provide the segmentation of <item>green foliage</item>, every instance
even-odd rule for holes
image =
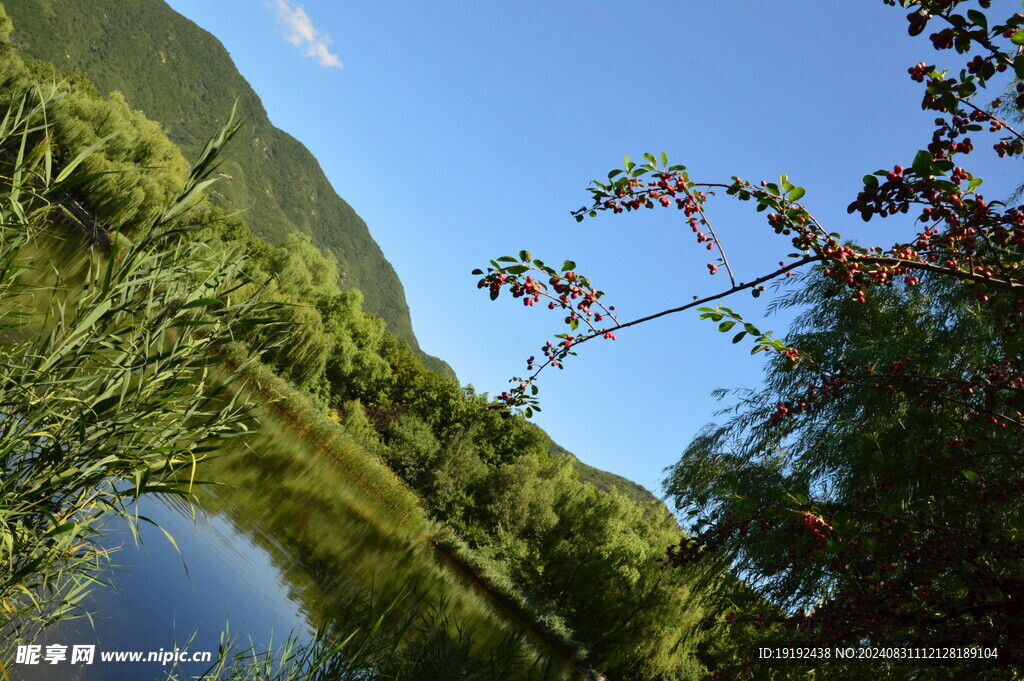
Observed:
[[[618,475],[590,466],[579,459],[573,454],[551,440],[549,447],[549,456],[556,457],[563,456],[569,458],[578,475],[579,480],[589,483],[600,489],[605,490],[615,489],[638,505],[642,507],[654,504],[664,508],[664,504],[652,493],[641,485]]]
[[[165,206],[182,191],[189,167],[177,148],[166,139],[158,125],[129,108],[123,98],[115,93],[104,101],[86,89],[65,81],[56,84],[61,95],[50,97],[47,106],[47,117],[52,122],[38,148],[50,148],[56,162],[68,162],[84,151],[102,145],[103,153],[90,153],[82,161],[82,171],[94,178],[76,189],[82,198],[93,206],[105,206],[98,218],[131,235],[148,229],[156,222]],[[45,82],[46,68],[28,66],[13,50],[0,44],[0,106],[9,107],[25,92],[31,92],[37,82]]]
[[[415,489],[424,490],[432,476],[431,471],[438,463],[441,452],[441,446],[428,425],[421,419],[413,415],[405,415],[389,424],[385,432],[387,444],[385,463]]]
[[[9,39],[10,35],[14,28],[13,23],[7,15],[2,5],[0,5],[0,41],[6,41]]]
[[[365,449],[369,451],[375,451],[380,441],[380,436],[374,428],[367,415],[361,403],[357,400],[350,400],[341,405],[340,411],[341,421],[344,431],[348,434]]]

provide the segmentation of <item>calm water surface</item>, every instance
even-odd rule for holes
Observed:
[[[85,607],[93,616],[52,627],[40,644],[97,645],[93,665],[47,664],[13,666],[11,680],[146,681],[164,679],[168,670],[157,662],[100,662],[100,651],[167,651],[177,647],[217,654],[223,632],[259,649],[292,635],[308,641],[315,627],[324,623],[345,626],[353,600],[372,594],[375,602],[420,609],[448,607],[458,623],[473,632],[480,646],[493,645],[509,633],[525,628],[424,540],[420,522],[403,518],[294,433],[268,414],[263,431],[248,443],[199,468],[199,477],[217,484],[202,485],[197,494],[197,509],[152,498],[140,501],[138,512],[160,526],[139,522],[140,543],[122,528],[113,527],[106,545],[122,547],[112,555],[117,566],[108,576],[114,587],[95,590]],[[207,664],[182,665],[187,674],[201,674]]]

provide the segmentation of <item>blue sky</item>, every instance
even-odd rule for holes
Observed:
[[[803,202],[827,227],[868,244],[905,240],[910,223],[865,224],[845,212],[864,173],[910,161],[929,136],[928,115],[920,110],[921,86],[908,79],[907,67],[937,57],[926,38],[910,39],[902,13],[878,0],[844,4],[817,0],[648,3],[432,1],[422,2],[307,0],[170,0],[171,6],[220,38],[263,101],[272,121],[310,147],[339,194],[364,218],[405,285],[415,330],[424,349],[443,358],[479,390],[498,394],[551,334],[563,331],[557,314],[504,299],[490,303],[469,272],[490,259],[526,248],[550,263],[572,258],[626,320],[718,291],[726,279],[706,273],[707,255],[674,209],[575,222],[568,213],[587,202],[586,184],[621,164],[623,155],[665,151],[701,181],[776,179],[781,172],[809,191]],[[593,341],[562,371],[541,379],[542,412],[536,419],[558,442],[591,464],[626,476],[657,492],[665,467],[675,462],[690,439],[722,405],[709,396],[716,387],[758,386],[763,362],[691,311],[620,333],[617,342]],[[709,211],[740,280],[755,277],[791,251],[750,207],[719,197]],[[1006,195],[1014,180],[984,152],[972,161],[991,199]],[[758,324],[768,299],[743,296],[730,305]],[[760,325],[782,332],[786,320],[774,319]]]

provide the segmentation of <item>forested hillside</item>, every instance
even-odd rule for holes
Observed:
[[[244,219],[256,234],[279,246],[292,231],[311,235],[316,246],[328,249],[337,257],[343,286],[362,290],[367,310],[383,318],[392,332],[418,349],[401,282],[359,216],[332,188],[315,158],[300,142],[272,125],[258,96],[237,70],[224,46],[213,36],[177,13],[161,0],[89,0],[9,0],[4,4],[16,28],[11,40],[23,53],[54,64],[62,71],[81,70],[103,95],[113,91],[121,92],[129,106],[166,127],[169,136],[189,158],[195,158],[237,98],[245,123],[232,146],[225,151],[222,171],[230,181],[219,182],[212,197],[218,204],[244,210]]]

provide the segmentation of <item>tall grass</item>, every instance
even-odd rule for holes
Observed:
[[[213,372],[229,343],[265,319],[254,301],[231,301],[229,295],[244,278],[241,261],[232,254],[213,255],[196,243],[173,243],[165,237],[173,220],[179,220],[202,187],[213,158],[235,129],[230,125],[209,145],[181,197],[166,209],[145,239],[105,256],[71,240],[58,268],[41,242],[55,238],[62,217],[52,199],[87,179],[74,172],[88,152],[62,163],[52,155],[47,107],[58,94],[38,87],[5,113],[0,121],[0,148],[5,152],[0,170],[0,534],[0,634],[8,643],[31,636],[38,628],[68,616],[94,581],[105,556],[95,539],[109,513],[127,514],[130,501],[150,492],[179,493],[174,476],[194,470],[196,462],[248,427],[247,406]]]

